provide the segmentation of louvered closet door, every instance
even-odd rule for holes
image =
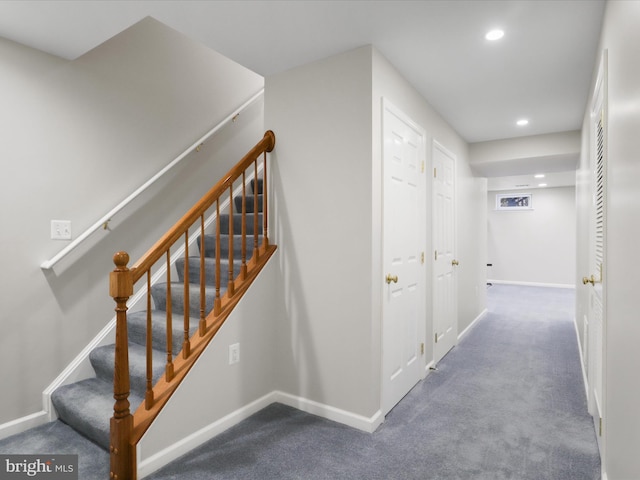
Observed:
[[[603,368],[605,327],[604,304],[604,272],[606,245],[606,180],[607,140],[606,117],[606,54],[604,55],[600,69],[591,117],[591,149],[593,196],[591,219],[590,253],[591,263],[587,278],[593,281],[585,285],[590,289],[589,300],[588,339],[588,363],[589,411],[593,415],[599,442],[602,434],[603,410],[603,392],[604,372]]]

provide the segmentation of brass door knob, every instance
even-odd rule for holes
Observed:
[[[393,283],[397,283],[398,281],[398,276],[391,276],[391,274],[387,274],[386,279],[386,283],[389,284],[393,282]]]
[[[594,275],[592,275],[588,278],[589,277],[583,277],[582,281],[584,285],[590,284],[595,285],[596,281]]]
[[[458,261],[454,259],[454,261],[453,259],[451,263],[452,265],[453,266],[458,266],[459,264],[459,262]]]

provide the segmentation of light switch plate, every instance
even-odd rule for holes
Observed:
[[[71,221],[67,220],[51,220],[51,239],[58,240],[67,240],[71,239]]]

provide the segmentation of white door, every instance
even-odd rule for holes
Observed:
[[[605,344],[603,340],[605,335],[603,267],[605,260],[605,234],[606,220],[605,216],[606,188],[606,164],[607,142],[606,117],[606,52],[600,67],[591,114],[591,133],[590,148],[593,192],[590,225],[591,234],[589,239],[590,271],[583,279],[583,283],[589,290],[589,304],[587,326],[588,363],[587,367],[589,412],[593,416],[599,445],[601,449],[603,413],[603,398],[604,376],[603,364]]]
[[[433,248],[432,256],[433,264],[433,327],[434,363],[438,363],[457,342],[457,277],[456,272],[458,261],[455,257],[455,156],[440,144],[434,140],[433,149]]]
[[[425,279],[422,250],[426,236],[424,158],[425,160],[424,131],[387,101],[383,100],[383,261],[384,275],[379,280],[383,290],[382,364],[382,410],[385,416],[424,375],[424,363],[421,359],[421,346],[424,341],[424,326],[426,321],[425,302]]]

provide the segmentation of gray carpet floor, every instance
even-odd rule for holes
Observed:
[[[591,480],[600,479],[600,462],[592,420],[587,411],[573,320],[574,290],[494,285],[489,290],[489,313],[478,322],[425,380],[421,382],[389,413],[384,424],[372,435],[278,404],[273,404],[147,478],[155,480],[177,479],[327,479],[382,479]],[[108,479],[108,458],[91,451],[93,444],[75,447],[73,440],[56,443],[53,438],[41,440],[35,449],[25,450],[31,433],[0,441],[0,453],[42,453],[44,449],[56,453],[80,452],[80,479]],[[52,436],[59,429],[68,428],[58,422],[41,428],[40,434]]]

